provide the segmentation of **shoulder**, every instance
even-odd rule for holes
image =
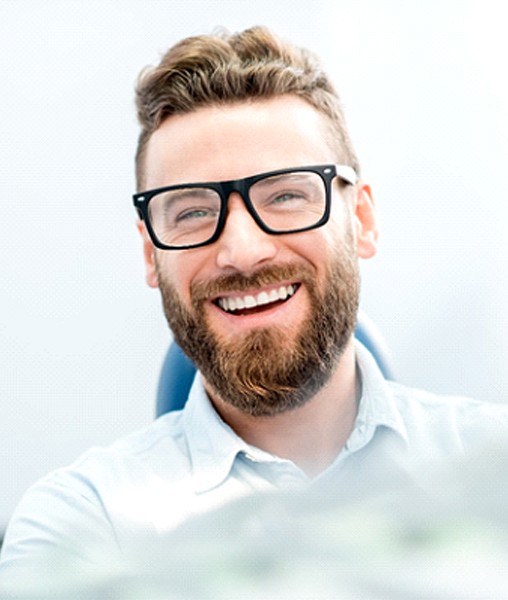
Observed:
[[[173,411],[160,417],[142,429],[122,437],[103,450],[113,456],[118,456],[146,462],[153,460],[158,456],[170,453],[176,456],[185,456],[187,451],[186,433],[184,423],[184,416],[182,411]]]
[[[447,395],[442,395],[419,389],[406,386],[396,382],[388,381],[387,383],[399,407],[410,412],[415,411],[421,416],[426,415],[428,419],[440,416],[447,416],[458,419],[482,416],[487,419],[495,418],[508,419],[508,404],[483,402],[465,396]]]
[[[19,557],[25,563],[52,548],[75,557],[84,563],[90,562],[98,544],[114,553],[123,545],[124,538],[137,528],[149,532],[154,526],[154,519],[157,514],[164,514],[162,503],[168,508],[168,498],[174,497],[174,486],[178,485],[181,493],[185,494],[185,483],[189,478],[190,463],[179,413],[171,413],[159,419],[145,428],[127,436],[106,447],[92,447],[70,465],[53,471],[31,486],[24,494],[8,526],[2,556],[2,568],[8,562],[16,563]],[[172,490],[165,489],[163,482],[167,482]]]
[[[483,402],[466,397],[458,396],[440,395],[392,382],[387,383],[407,431],[409,444],[414,440],[426,440],[430,446],[453,448],[465,451],[475,451],[477,447],[494,442],[502,442],[508,435],[508,405]]]
[[[93,476],[96,482],[98,478],[118,478],[129,473],[154,468],[167,457],[171,458],[170,464],[174,467],[181,463],[187,464],[187,446],[180,411],[165,415],[141,429],[123,437],[106,446],[95,446],[88,449],[68,466],[54,470],[40,481],[71,482],[83,491],[87,489],[86,483],[88,476]],[[87,486],[90,490],[96,486]]]
[[[190,460],[185,432],[182,421],[182,414],[178,411],[166,414],[144,428],[120,438],[108,446],[90,448],[68,466],[54,471],[45,477],[39,484],[46,485],[50,484],[69,489],[103,505],[107,505],[114,494],[123,492],[132,499],[132,491],[141,489],[156,477],[161,477],[175,481],[187,477],[190,467]]]

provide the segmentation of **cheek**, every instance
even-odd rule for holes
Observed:
[[[165,252],[158,256],[159,277],[173,286],[180,297],[188,306],[191,302],[191,297],[190,290],[193,283],[201,280],[206,279],[206,258],[196,248],[196,251],[188,250],[187,251]]]
[[[170,251],[157,250],[155,257],[155,266],[157,274],[157,277],[160,283],[170,285],[176,289],[180,293],[183,291],[184,285],[182,278],[186,271],[174,260],[175,258]]]
[[[356,239],[357,235],[356,226],[356,221],[348,205],[343,202],[341,211],[337,211],[331,215],[330,220],[327,226],[325,234],[328,238],[328,242],[334,252],[341,252],[354,250],[356,254]]]
[[[340,266],[347,266],[357,259],[356,247],[352,223],[347,221],[343,218],[341,223],[332,220],[324,227],[315,231],[313,236],[309,236],[304,245],[302,243],[300,254],[306,258],[314,267],[316,275],[316,283],[321,294],[326,290],[332,273]]]
[[[295,250],[315,266],[317,272],[321,272],[324,266],[330,262],[335,257],[355,247],[353,230],[351,221],[342,213],[339,219],[335,217],[331,217],[329,221],[324,227],[308,232],[306,236],[300,240],[300,243],[295,246]]]

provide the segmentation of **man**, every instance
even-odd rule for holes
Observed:
[[[324,480],[341,495],[348,490],[374,491],[389,473],[425,485],[424,463],[459,455],[506,426],[506,410],[465,400],[439,398],[385,381],[369,353],[353,337],[359,298],[358,260],[374,256],[378,237],[375,209],[370,187],[360,176],[360,168],[345,126],[338,96],[315,56],[283,41],[262,27],[235,34],[187,38],[169,50],[158,66],[141,74],[137,91],[137,106],[141,129],[136,161],[138,192],[135,196],[148,285],[160,288],[164,310],[175,339],[200,370],[184,410],[163,416],[149,427],[106,448],[90,450],[71,467],[54,472],[28,490],[10,524],[3,552],[1,574],[15,573],[18,568],[43,570],[56,553],[80,568],[100,563],[99,557],[132,552],[138,536],[156,540],[189,518],[256,491],[303,488]]]

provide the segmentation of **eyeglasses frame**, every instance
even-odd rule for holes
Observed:
[[[202,247],[213,243],[218,240],[223,231],[227,218],[228,201],[231,193],[236,192],[240,195],[249,213],[263,232],[273,235],[283,235],[307,231],[318,228],[326,224],[330,217],[331,197],[331,183],[335,177],[350,185],[356,185],[358,177],[354,169],[348,165],[332,164],[286,168],[270,171],[239,179],[216,182],[183,183],[153,189],[137,193],[132,196],[134,205],[138,213],[139,218],[145,222],[150,238],[155,246],[163,250],[182,250]],[[325,210],[320,220],[314,224],[306,227],[283,231],[273,230],[262,221],[250,199],[249,195],[250,187],[262,179],[294,172],[311,172],[320,176],[325,186]],[[216,229],[211,237],[201,243],[176,246],[166,245],[159,240],[152,226],[148,211],[148,206],[151,199],[158,194],[184,188],[205,188],[213,190],[220,196],[221,204]]]

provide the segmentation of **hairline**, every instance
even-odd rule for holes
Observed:
[[[336,157],[335,162],[340,163],[343,161],[344,150],[339,139],[341,134],[339,128],[330,115],[311,102],[307,97],[292,92],[281,94],[276,94],[272,96],[242,98],[217,102],[211,102],[197,106],[191,110],[175,112],[163,118],[156,128],[152,131],[143,130],[140,135],[138,143],[138,147],[135,158],[136,190],[138,193],[146,190],[145,186],[146,174],[146,164],[147,152],[150,141],[154,133],[158,131],[162,126],[165,123],[173,117],[196,113],[209,108],[227,109],[233,106],[266,103],[278,98],[288,97],[299,98],[316,111],[323,120],[323,129],[325,132],[325,141],[331,151]]]

